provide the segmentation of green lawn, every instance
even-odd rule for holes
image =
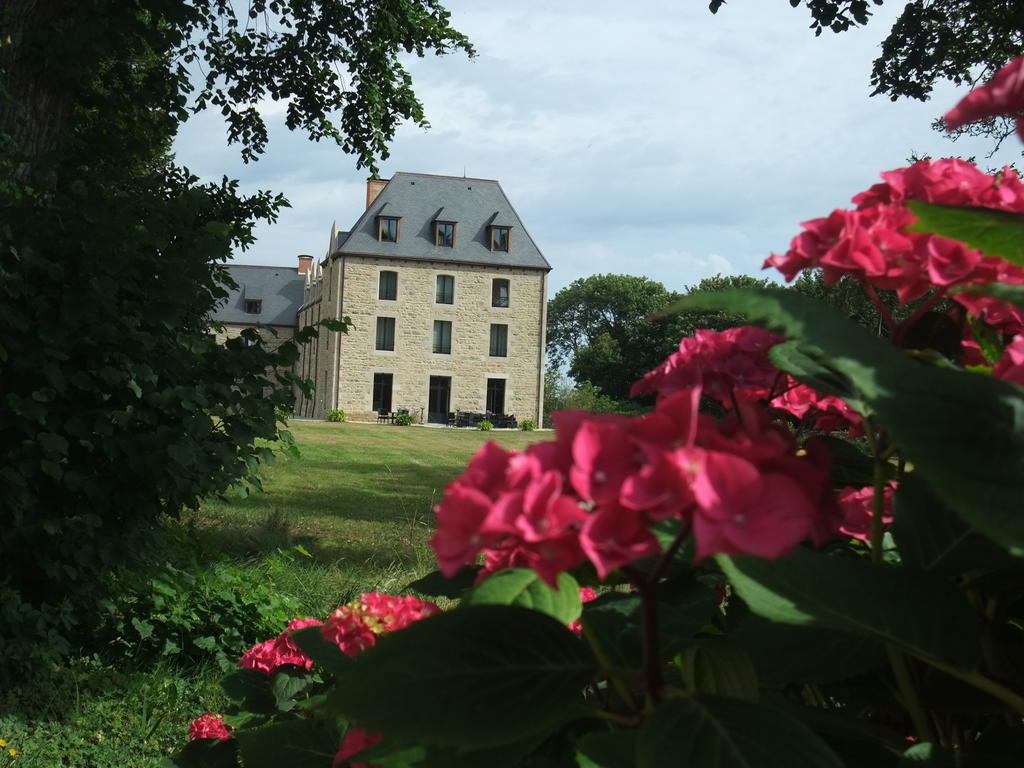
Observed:
[[[265,472],[265,492],[230,501],[210,500],[197,512],[185,516],[186,532],[204,559],[224,559],[254,575],[259,583],[272,583],[278,592],[297,597],[301,614],[321,617],[359,593],[376,589],[395,591],[436,567],[428,543],[433,527],[432,509],[446,485],[462,471],[471,455],[491,438],[507,447],[521,448],[536,440],[550,439],[550,433],[498,432],[384,425],[294,422],[291,427],[301,451],[301,459],[281,458]],[[145,768],[184,745],[188,721],[206,711],[219,711],[225,700],[218,684],[222,672],[211,664],[198,668],[175,666],[173,659],[150,666],[128,661],[78,659],[51,670],[32,685],[0,691],[0,737],[19,752],[12,764],[24,768]],[[0,768],[5,767],[6,751],[0,751]]]
[[[445,485],[460,474],[472,454],[485,442],[492,439],[509,448],[522,448],[532,442],[549,438],[551,433],[473,430],[387,425],[293,421],[290,427],[301,450],[301,459],[282,457],[265,472],[264,491],[243,499],[207,501],[193,521],[202,538],[225,554],[254,560],[282,549],[295,553],[293,560],[274,572],[274,581],[300,598],[305,609],[318,614],[359,593],[373,589],[394,591],[436,567],[428,542],[433,529],[433,507],[441,498]],[[310,553],[308,559],[293,548],[298,545]]]

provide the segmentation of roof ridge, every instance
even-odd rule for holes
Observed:
[[[488,179],[473,177],[460,177],[451,175],[439,174],[432,174],[419,172],[397,171],[392,175],[392,180],[397,176],[401,175],[406,176],[415,176],[433,178],[449,179],[459,181],[471,181],[493,183],[500,183],[495,179]]]

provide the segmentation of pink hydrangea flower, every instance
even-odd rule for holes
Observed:
[[[322,625],[321,620],[309,618],[297,618],[291,620],[285,630],[275,638],[258,644],[246,651],[238,662],[239,667],[250,669],[269,675],[282,665],[293,665],[309,670],[312,666],[312,660],[302,652],[291,637],[291,631],[307,627]]]
[[[830,460],[818,450],[799,451],[789,431],[771,422],[763,410],[743,398],[721,424],[698,411],[701,385],[685,390],[661,395],[653,413],[636,418],[597,416],[576,412],[555,414],[555,442],[533,446],[524,454],[511,453],[501,461],[505,475],[488,474],[486,494],[479,490],[480,473],[469,473],[450,484],[437,508],[437,530],[432,542],[443,571],[450,575],[482,553],[486,558],[484,574],[506,567],[532,567],[548,583],[554,585],[558,574],[590,560],[602,578],[614,570],[661,551],[650,527],[654,522],[672,517],[692,522],[700,555],[747,552],[767,557],[781,557],[806,538],[820,543],[834,532],[839,521],[835,498],[830,489]],[[476,466],[496,455],[490,448]],[[743,365],[744,370],[760,369],[760,364]],[[730,378],[750,383],[751,376]]]
[[[1024,110],[1024,56],[1013,60],[998,71],[988,83],[973,90],[945,115],[944,120],[948,132],[973,122],[1003,115],[1017,117],[1017,132],[1024,141],[1024,121],[1019,117]]]
[[[1010,344],[1006,346],[1002,356],[993,368],[992,375],[1015,383],[1024,386],[1024,335],[1019,335],[1013,339]]]
[[[208,739],[226,739],[231,738],[231,727],[224,722],[223,714],[206,713],[198,717],[189,724],[188,735],[189,740]]]
[[[381,735],[368,732],[364,729],[356,727],[348,730],[332,763],[332,768],[341,768],[347,764],[352,768],[375,768],[374,766],[361,763],[349,763],[348,759],[380,742]]]
[[[324,624],[321,631],[323,639],[327,642],[335,644],[346,655],[355,656],[376,643],[376,635],[350,606],[341,606],[332,613]]]
[[[412,595],[394,596],[374,592],[361,595],[358,601],[358,610],[367,626],[377,634],[399,630],[414,622],[440,611],[439,607],[434,603],[421,600]]]
[[[869,541],[871,536],[873,509],[874,487],[870,486],[859,489],[850,487],[845,488],[838,494],[838,501],[843,517],[839,530],[848,536],[864,541]],[[892,511],[893,499],[896,483],[892,482],[884,489],[883,523],[887,528],[893,521]]]
[[[954,158],[923,162],[881,174],[884,181],[853,197],[857,209],[833,211],[829,216],[802,223],[803,233],[793,239],[786,254],[772,254],[763,266],[778,268],[789,282],[805,269],[821,267],[827,285],[846,275],[875,288],[895,291],[902,303],[917,299],[932,291],[996,281],[1024,284],[1024,269],[966,247],[963,243],[931,234],[910,232],[906,229],[915,220],[907,201],[916,200],[949,205],[980,206],[1014,212],[1024,212],[1024,184],[1014,170],[1006,168],[994,175],[985,174],[972,164]],[[959,292],[953,298],[976,315],[1005,331],[1016,332],[1023,328],[1021,310],[1003,301]]]

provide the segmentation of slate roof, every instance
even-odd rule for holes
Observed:
[[[216,322],[292,326],[297,324],[297,312],[303,300],[305,277],[294,267],[276,267],[230,264],[225,266],[239,288],[229,290],[228,299],[213,312],[212,319]],[[245,299],[262,299],[262,310],[260,314],[249,314],[245,312]]]
[[[346,238],[340,239],[335,253],[372,255],[414,259],[535,268],[550,270],[550,266],[528,233],[497,181],[400,172],[395,174],[355,224]],[[401,217],[399,242],[378,242],[377,237],[377,215]],[[457,222],[455,247],[434,246],[434,220]],[[490,251],[489,225],[511,226],[510,252]]]

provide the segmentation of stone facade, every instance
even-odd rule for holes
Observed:
[[[401,174],[389,182],[374,180],[368,188],[368,209],[349,233],[332,233],[328,255],[308,271],[302,304],[298,311],[298,328],[328,318],[350,318],[353,324],[346,335],[322,330],[318,340],[304,347],[295,373],[314,382],[313,398],[298,397],[296,416],[322,419],[330,409],[343,409],[351,420],[376,421],[378,406],[393,411],[407,408],[418,422],[440,421],[452,411],[486,412],[489,405],[503,413],[541,422],[548,266],[521,226],[512,232],[512,246],[491,259],[481,244],[493,224],[477,224],[474,218],[494,222],[499,214],[494,182]],[[429,207],[447,206],[445,216],[459,221],[456,238],[463,238],[460,248],[439,248],[429,241],[429,225],[412,216],[411,195],[430,195]],[[394,253],[367,253],[367,231],[377,240],[377,217],[386,204],[386,215],[404,215]],[[393,349],[378,349],[378,318],[394,319]],[[435,320],[450,323],[450,352],[435,352]],[[398,280],[395,299],[381,298],[381,272],[394,272]],[[438,303],[438,276],[453,278],[452,303]],[[491,306],[495,280],[508,280],[507,306]],[[507,210],[499,209],[502,222],[519,220]],[[456,199],[460,190],[475,190],[469,201]],[[492,326],[505,326],[494,331],[500,341],[492,349]],[[351,236],[363,232],[363,241]]]

